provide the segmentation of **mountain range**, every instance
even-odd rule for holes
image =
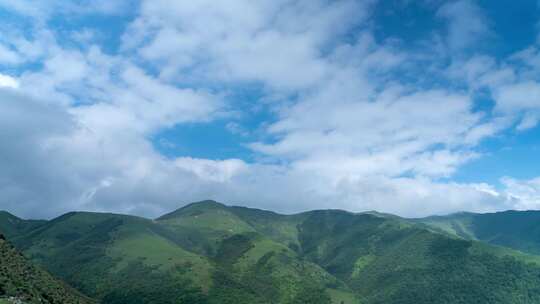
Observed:
[[[304,303],[310,304],[441,303],[540,303],[540,211],[514,211],[486,214],[463,213],[412,220],[375,212],[355,213],[338,210],[320,210],[288,215],[250,208],[229,206],[213,201],[204,201],[191,204],[155,219],[107,213],[72,212],[49,221],[21,219],[6,212],[0,212],[0,231],[28,260],[19,255],[24,263],[33,263],[32,268],[45,270],[79,291],[67,294],[80,296],[79,292],[101,303],[203,303],[207,304]],[[77,303],[67,301],[51,303]]]

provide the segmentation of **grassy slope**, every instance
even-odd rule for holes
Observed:
[[[113,272],[121,272],[135,263],[140,262],[145,266],[156,270],[162,272],[172,271],[179,267],[184,271],[188,269],[191,273],[198,274],[192,276],[195,285],[206,291],[210,288],[210,276],[212,268],[211,264],[205,257],[197,255],[183,249],[167,239],[151,231],[134,234],[120,238],[107,248],[107,256],[113,260],[118,261],[113,268]]]
[[[211,201],[205,201],[203,202],[191,204],[172,213],[160,217],[156,221],[161,227],[170,232],[169,237],[178,244],[194,252],[208,256],[213,256],[216,254],[221,241],[230,236],[241,233],[254,232],[253,228],[227,209],[225,206]]]
[[[251,300],[242,303],[252,301],[266,303],[270,301],[280,303],[292,303],[297,295],[303,292],[302,288],[310,283],[316,291],[328,296],[327,287],[332,286],[342,287],[338,280],[317,265],[307,261],[302,261],[296,250],[298,246],[296,219],[265,211],[236,207],[228,207],[212,201],[204,201],[187,206],[157,219],[157,223],[166,229],[173,231],[178,243],[185,245],[192,250],[213,259],[216,263],[217,278],[213,297],[225,302],[230,298],[230,302]],[[237,299],[222,288],[225,284],[237,292],[246,299]],[[354,296],[345,290],[337,290],[333,295],[342,298],[345,293],[350,298]]]
[[[58,280],[54,278],[44,271],[33,265],[29,262],[6,241],[0,238],[0,298],[5,298],[0,300],[0,303],[10,303],[5,299],[11,296],[19,299],[26,303],[93,303],[93,302]]]
[[[279,243],[285,244],[295,250],[299,245],[297,226],[305,219],[305,215],[303,214],[289,216],[283,215],[268,211],[242,207],[230,207],[229,210],[251,226],[258,232]]]

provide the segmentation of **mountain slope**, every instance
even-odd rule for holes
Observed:
[[[453,214],[455,215],[430,217],[416,220],[435,229],[440,229],[444,231],[466,239],[478,240],[492,244],[507,247],[531,254],[540,254],[540,211],[507,211],[502,212],[482,214],[466,213]]]
[[[7,238],[11,239],[21,234],[23,234],[31,230],[36,227],[46,223],[46,221],[40,220],[24,220],[17,217],[5,211],[0,211],[0,230]]]
[[[58,280],[54,278],[44,271],[32,265],[19,253],[0,235],[0,303],[10,303],[7,298],[17,299],[25,303],[73,303],[84,304],[93,302]]]
[[[412,224],[365,214],[355,214],[339,211],[316,211],[300,227],[301,245],[306,256],[345,282],[362,297],[364,303],[537,303],[540,299],[540,271],[538,267],[521,262],[511,256],[500,256],[490,247],[476,242],[463,240],[432,232]]]
[[[22,238],[17,239],[17,245],[32,259],[85,293],[99,299],[107,299],[107,303],[123,303],[132,301],[136,298],[140,301],[146,298],[150,301],[170,299],[163,303],[174,303],[175,299],[190,293],[196,299],[209,280],[211,266],[206,259],[186,251],[176,245],[160,234],[160,229],[151,220],[130,216],[79,212],[66,214],[35,229]],[[192,272],[198,276],[187,276]]]

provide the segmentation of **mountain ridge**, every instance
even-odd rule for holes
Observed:
[[[106,212],[92,211],[76,210],[67,212],[59,215],[48,220],[41,219],[23,218],[16,215],[16,214],[6,210],[0,210],[0,217],[4,215],[16,218],[20,220],[45,222],[43,221],[50,221],[72,213],[105,214],[138,217],[148,219],[159,220],[165,217],[172,216],[179,212],[191,207],[200,206],[215,206],[215,208],[239,208],[271,213],[282,216],[296,216],[312,212],[321,211],[339,211],[354,214],[370,214],[380,216],[386,216],[395,217],[407,220],[421,220],[433,218],[445,218],[466,215],[485,215],[494,214],[517,213],[536,213],[540,214],[540,210],[536,210],[532,209],[528,210],[515,210],[511,209],[481,213],[477,212],[463,211],[459,211],[441,215],[431,215],[420,217],[405,217],[390,213],[373,210],[359,211],[357,212],[341,209],[330,208],[326,209],[316,209],[292,213],[282,213],[275,211],[240,205],[222,203],[214,200],[205,200],[188,203],[172,211],[156,217],[148,217],[140,215],[127,214],[116,212]]]
[[[307,303],[323,304],[436,303],[537,303],[540,299],[540,269],[540,256],[523,254],[508,247],[499,247],[453,234],[437,227],[440,223],[430,223],[374,212],[354,213],[336,209],[316,210],[288,215],[259,209],[228,205],[207,200],[189,204],[155,219],[111,213],[69,212],[28,230],[20,228],[12,237],[14,244],[32,260],[85,293],[105,303],[174,303],[176,298],[182,298],[183,303],[282,303],[286,304]],[[501,290],[494,294],[490,290]]]

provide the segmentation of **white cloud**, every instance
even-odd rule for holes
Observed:
[[[516,116],[519,122],[517,129],[522,130],[529,129],[537,125],[540,114],[540,84],[532,81],[527,81],[501,86],[495,89],[495,98],[497,103],[496,110],[504,114]]]
[[[540,108],[540,84],[531,81],[527,82],[507,85],[502,87],[497,90],[497,109],[504,112],[518,112],[524,110],[535,109]]]
[[[361,91],[349,91],[341,87],[337,90],[342,96],[327,91],[317,96],[310,96],[282,113],[282,118],[268,129],[281,139],[272,144],[256,143],[252,147],[266,154],[287,158],[293,161],[292,165],[302,169],[326,172],[330,176],[338,178],[351,175],[356,176],[375,174],[384,174],[390,176],[397,176],[410,172],[417,174],[431,176],[448,176],[460,165],[475,155],[466,148],[482,138],[491,135],[490,130],[479,133],[477,128],[481,127],[481,115],[471,112],[471,101],[467,95],[455,95],[442,91],[410,92],[390,89],[382,92],[374,99],[362,95]],[[474,138],[474,142],[469,142],[467,138]]]
[[[130,1],[124,0],[111,1],[101,0],[86,0],[74,2],[69,1],[47,0],[0,0],[0,7],[11,11],[21,15],[36,18],[39,22],[43,22],[54,15],[82,15],[95,13],[115,15],[124,14],[129,7]]]
[[[149,75],[144,71],[121,57],[106,55],[97,47],[92,47],[84,52],[77,50],[59,50],[51,54],[43,63],[44,68],[38,71],[25,73],[20,77],[21,88],[36,98],[50,100],[72,106],[71,112],[76,115],[87,128],[107,132],[111,128],[124,128],[146,135],[166,127],[171,127],[179,123],[208,121],[220,115],[223,105],[219,97],[201,89],[181,89]]]
[[[493,80],[489,80],[493,78],[493,73],[497,68],[495,59],[489,56],[475,56],[464,60],[454,59],[445,72],[453,81],[463,81],[470,85],[472,89],[476,89],[480,87],[488,85],[494,82]],[[488,79],[485,77],[491,77]]]
[[[202,180],[218,182],[227,182],[231,180],[231,178],[237,175],[241,172],[247,170],[248,165],[240,159],[231,159],[219,161],[204,159],[197,159],[186,157],[181,158],[174,159],[174,164],[178,167],[193,173]]]
[[[501,180],[505,187],[505,192],[513,202],[512,208],[520,210],[535,210],[540,208],[540,178],[536,178],[529,180],[519,180],[507,177],[506,177]]]
[[[0,79],[0,129],[0,142],[3,155],[0,165],[3,169],[0,175],[0,205],[2,209],[14,210],[21,215],[50,216],[71,210],[101,210],[154,215],[177,207],[179,199],[191,189],[204,186],[205,180],[201,180],[191,171],[175,167],[174,163],[165,159],[154,150],[148,138],[160,130],[177,124],[209,121],[224,113],[220,97],[202,89],[179,88],[150,75],[125,58],[104,54],[96,45],[81,50],[62,47],[54,39],[41,39],[47,35],[35,34],[28,40],[10,40],[29,61],[42,58],[42,68],[25,71],[16,78],[3,75]],[[164,191],[165,184],[179,185],[172,191]],[[1,88],[18,86],[16,94]],[[43,204],[50,206],[42,209]],[[25,164],[18,167],[13,164]]]
[[[448,213],[462,210],[489,211],[515,206],[507,203],[504,196],[496,195],[489,186],[434,182],[427,178],[392,178],[384,175],[342,176],[337,178],[322,171],[275,165],[247,164],[241,160],[231,159],[220,161],[185,157],[172,160],[165,159],[154,150],[145,138],[126,128],[111,128],[104,132],[81,125],[77,116],[69,113],[67,106],[46,104],[9,91],[0,91],[0,128],[9,132],[0,132],[0,140],[3,157],[0,162],[3,169],[0,173],[2,206],[22,216],[51,216],[72,210],[84,210],[126,212],[151,217],[176,208],[183,203],[209,198],[284,212],[295,212],[316,208],[341,208],[355,211],[376,210],[410,216]]]
[[[20,56],[16,52],[1,44],[0,45],[0,63],[3,64],[11,64],[9,65],[17,64],[21,62],[21,60]]]
[[[16,0],[12,1],[4,0],[0,0],[0,7],[14,11],[20,14],[35,17],[41,16],[45,10],[48,10],[45,5],[40,7],[40,1],[22,0]]]
[[[239,135],[242,136],[247,136],[249,135],[249,131],[236,122],[231,121],[226,124],[226,129],[233,134]]]
[[[444,73],[453,81],[467,86],[467,90],[473,94],[486,90],[495,103],[493,111],[494,119],[484,126],[492,128],[491,135],[515,125],[516,130],[521,131],[536,127],[540,116],[540,85],[537,81],[540,69],[540,56],[536,47],[529,47],[497,62],[494,57],[477,55],[469,58],[454,59]]]
[[[1,64],[14,68],[29,63],[36,63],[52,53],[60,51],[55,38],[54,33],[47,29],[39,27],[34,31],[29,34],[29,38],[21,29],[16,29],[9,27],[0,29],[2,35],[0,35],[0,64]]]
[[[19,87],[19,82],[14,78],[8,75],[0,74],[0,87],[17,88]]]
[[[286,89],[304,87],[316,84],[324,78],[327,67],[322,58],[321,47],[332,41],[352,23],[360,23],[364,21],[370,1],[352,1],[348,0],[331,3],[324,1],[260,1],[256,3],[249,1],[226,1],[218,4],[213,1],[204,0],[172,4],[166,1],[144,1],[141,7],[141,16],[133,22],[124,38],[125,48],[136,48],[143,58],[158,65],[162,77],[173,79],[200,78],[226,82],[243,81],[260,81],[272,87]],[[183,73],[188,70],[189,74]]]
[[[374,209],[410,217],[423,216],[434,214],[447,214],[465,210],[477,212],[484,212],[493,211],[505,206],[506,202],[497,195],[486,191],[483,185],[434,182],[424,178],[397,178],[391,179],[383,177],[344,182],[341,186],[340,193],[345,193],[349,202],[348,209],[354,209],[355,204],[360,205],[362,210]]]
[[[540,111],[536,112],[538,113],[532,113],[530,112],[525,114],[525,115],[521,121],[516,128],[518,131],[522,131],[530,129],[535,127],[540,121]]]
[[[201,197],[208,181],[201,178],[190,170],[176,166],[173,162],[165,159],[155,151],[145,137],[130,129],[132,123],[121,128],[101,130],[83,123],[78,114],[71,114],[70,106],[51,104],[22,95],[20,91],[0,90],[0,142],[0,150],[2,151],[0,179],[1,207],[25,216],[41,217],[55,215],[72,210],[92,210],[126,212],[150,216],[178,207],[179,200]],[[226,172],[235,168],[236,161],[225,161],[221,167]],[[102,119],[118,119],[106,116]]]
[[[474,44],[480,38],[490,34],[490,30],[488,25],[488,21],[484,15],[481,8],[473,1],[469,0],[460,0],[458,1],[450,1],[445,4],[438,10],[437,15],[442,18],[446,19],[448,23],[448,29],[447,42],[452,50],[459,50],[468,48]]]

